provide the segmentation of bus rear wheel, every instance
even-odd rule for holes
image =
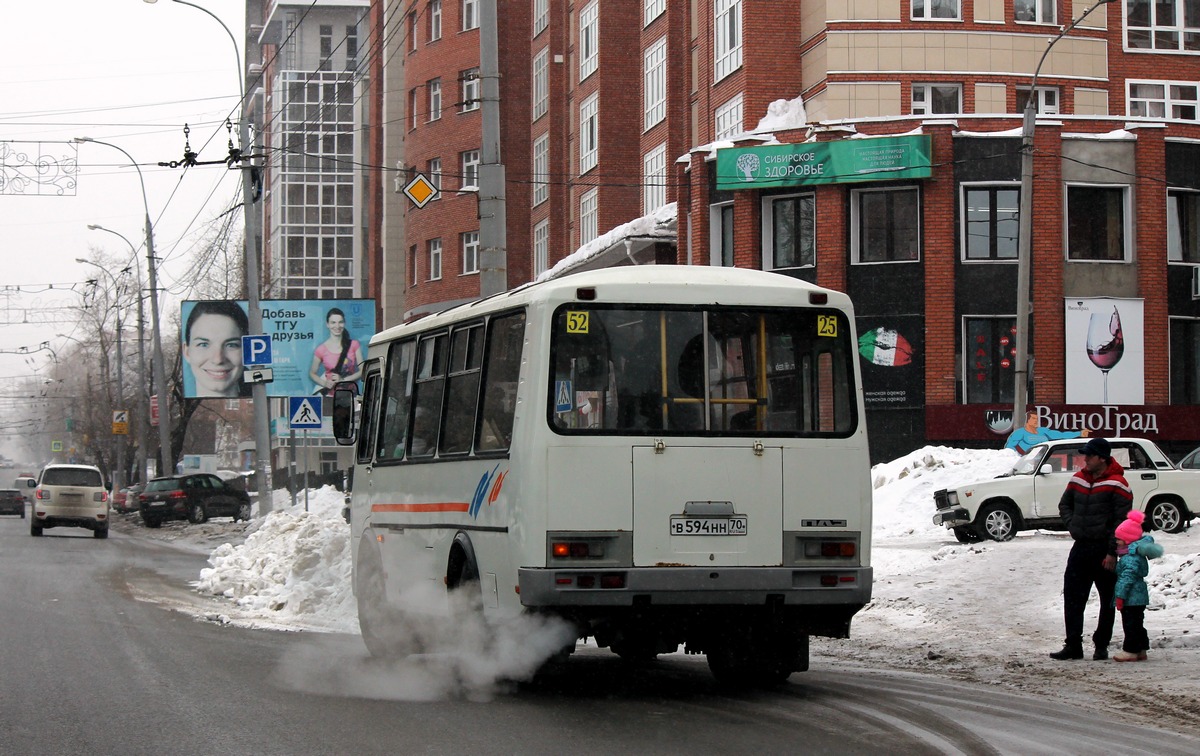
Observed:
[[[356,598],[360,629],[364,644],[372,657],[381,658],[392,658],[399,655],[398,644],[389,639],[390,615],[386,602],[382,561],[377,549],[373,543],[365,542],[360,547],[357,563],[357,585]]]

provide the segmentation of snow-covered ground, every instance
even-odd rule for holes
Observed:
[[[1062,646],[1062,572],[1071,541],[1067,533],[1028,532],[1007,543],[959,544],[950,532],[932,523],[933,491],[993,476],[1008,469],[1017,457],[1013,451],[927,447],[872,469],[874,489],[873,563],[875,580],[872,602],[856,617],[849,640],[813,639],[812,668],[849,664],[898,668],[994,684],[1155,717],[1183,729],[1200,731],[1200,630],[1195,619],[1200,605],[1200,525],[1180,534],[1152,533],[1167,553],[1150,566],[1151,606],[1145,617],[1152,644],[1148,662],[1131,664],[1090,661],[1057,662],[1046,655]],[[201,600],[188,609],[204,620],[280,630],[357,633],[356,609],[350,586],[350,546],[341,492],[328,488],[309,492],[308,513],[301,500],[292,507],[286,493],[276,492],[276,511],[247,525],[218,522],[197,526],[170,522],[158,530],[137,529],[141,536],[182,541],[189,547],[211,549],[209,564],[193,584]],[[1098,601],[1093,593],[1086,620],[1087,634],[1094,627]],[[1112,652],[1118,649],[1122,633],[1118,616]]]

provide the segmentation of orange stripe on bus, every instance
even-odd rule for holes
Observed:
[[[444,502],[439,503],[395,504],[376,504],[371,507],[372,512],[406,512],[410,513],[423,512],[468,512],[470,503],[462,502]]]

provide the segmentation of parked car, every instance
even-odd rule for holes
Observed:
[[[251,519],[251,502],[246,492],[228,485],[217,476],[210,473],[194,473],[192,474],[161,477],[148,481],[143,492],[138,495],[139,509],[142,520],[147,527],[154,528],[169,520],[187,520],[196,524],[202,523],[213,517],[230,516],[236,521]]]
[[[43,529],[64,526],[90,528],[95,538],[108,538],[110,499],[102,472],[96,466],[69,464],[49,464],[41,471],[35,492],[30,521],[31,536],[43,536]]]
[[[1197,448],[1188,453],[1179,463],[1178,466],[1180,469],[1193,470],[1200,470],[1200,448]]]
[[[25,508],[26,504],[24,496],[21,489],[0,489],[0,515],[19,515],[23,520],[25,517]]]
[[[1065,530],[1058,512],[1058,503],[1070,478],[1084,463],[1078,452],[1088,439],[1080,438],[1052,441],[1037,445],[1018,460],[1011,471],[995,479],[935,492],[934,497],[937,511],[932,520],[952,530],[961,543],[977,542],[985,538],[1001,541],[1009,540],[1019,531],[1036,529]],[[1113,457],[1125,468],[1125,476],[1133,492],[1134,507],[1146,513],[1145,527],[1174,533],[1185,530],[1200,508],[1200,470],[1178,469],[1152,440],[1138,438],[1110,439]]]
[[[138,494],[142,491],[142,484],[135,484],[130,486],[123,488],[113,494],[113,506],[114,510],[120,513],[126,513],[137,512],[139,508]]]

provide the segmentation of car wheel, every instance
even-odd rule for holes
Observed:
[[[953,532],[958,542],[965,544],[977,543],[983,540],[982,536],[972,528],[968,526],[959,526],[953,528]]]
[[[1014,508],[1010,504],[1004,503],[996,503],[987,505],[981,509],[977,517],[977,521],[981,534],[985,537],[1000,542],[1011,540],[1017,532],[1017,515]]]
[[[93,533],[94,538],[99,539],[107,539],[108,537],[109,531],[107,527],[95,530]]]
[[[1154,505],[1150,514],[1150,520],[1154,529],[1170,533],[1177,533],[1183,531],[1186,526],[1186,520],[1180,502],[1168,500],[1159,502]]]
[[[239,520],[246,521],[248,522],[251,518],[251,506],[248,502],[239,506],[234,517],[235,522]]]
[[[201,524],[207,521],[207,515],[202,504],[194,504],[189,511],[189,521],[194,524]]]
[[[153,517],[143,517],[143,521],[144,525],[148,528],[157,528],[161,527],[162,522],[159,518]]]
[[[31,521],[30,530],[31,536],[36,537],[41,537],[43,534],[43,528],[35,522],[37,521]]]

